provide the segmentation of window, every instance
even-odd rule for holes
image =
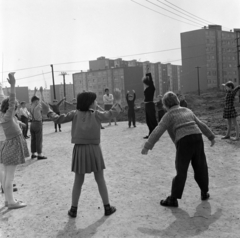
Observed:
[[[208,71],[207,74],[209,76],[211,76],[211,71]]]
[[[232,64],[227,65],[230,67],[232,67]]]
[[[235,60],[236,59],[234,55],[232,58],[232,60]]]

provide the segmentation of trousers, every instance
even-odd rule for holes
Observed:
[[[187,173],[190,162],[191,162],[194,172],[194,178],[200,188],[201,191],[205,193],[209,191],[209,183],[208,168],[205,154],[204,149],[204,145],[203,140],[201,134],[194,134],[183,137],[179,140],[176,145],[177,148],[176,155],[175,165],[176,169],[176,175],[173,179],[172,183],[171,196],[176,198],[181,199],[187,177]]]
[[[43,153],[42,152],[42,132],[43,134],[42,127],[42,121],[32,121],[30,126],[31,140],[31,153],[33,153],[37,152],[39,154]]]
[[[149,136],[153,130],[154,130],[157,125],[156,113],[155,108],[155,104],[152,102],[145,104],[145,108],[146,122],[149,129]]]
[[[135,120],[135,113],[134,108],[129,107],[128,110],[128,124],[130,128],[131,124],[132,122],[134,127],[136,125]]]

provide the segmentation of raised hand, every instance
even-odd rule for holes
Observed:
[[[214,138],[212,141],[211,139],[211,147],[214,146],[215,142]]]
[[[41,86],[39,90],[42,95],[43,92],[43,87]]]
[[[8,81],[11,86],[15,86],[16,81],[14,76],[15,72],[12,72],[8,74],[9,79],[8,77],[7,79]]]
[[[132,90],[133,93],[135,93],[135,90]]]
[[[143,148],[141,152],[141,154],[146,155],[148,154],[148,149],[144,148]]]
[[[34,89],[34,96],[38,90],[36,86]]]

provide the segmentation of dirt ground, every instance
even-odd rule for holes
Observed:
[[[127,122],[120,122],[118,126],[113,125],[101,131],[102,135],[102,140],[101,144],[106,165],[105,176],[109,192],[111,204],[116,206],[117,212],[108,218],[103,216],[104,211],[97,187],[92,174],[86,175],[79,204],[79,210],[77,219],[72,219],[67,216],[67,211],[71,204],[71,192],[74,175],[71,171],[71,156],[73,146],[70,142],[70,123],[63,125],[61,133],[54,133],[53,122],[44,122],[44,152],[49,158],[44,161],[40,161],[28,159],[25,164],[18,167],[15,178],[18,190],[14,195],[18,199],[29,204],[26,208],[11,211],[3,206],[3,196],[0,196],[0,237],[19,238],[37,238],[52,237],[57,238],[80,237],[84,238],[95,237],[99,238],[106,237],[158,237],[183,238],[190,237],[213,238],[240,238],[240,228],[240,142],[223,141],[217,135],[216,146],[210,147],[209,141],[205,138],[205,147],[209,168],[211,199],[203,202],[200,199],[200,191],[193,177],[193,171],[190,166],[187,181],[183,196],[179,203],[179,208],[166,208],[159,205],[159,201],[169,195],[172,178],[175,174],[174,164],[175,148],[166,132],[147,156],[141,155],[141,148],[144,142],[142,137],[147,135],[147,125],[138,123],[136,128],[128,129]]]

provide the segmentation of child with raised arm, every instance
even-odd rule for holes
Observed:
[[[63,99],[58,102],[55,98],[53,101],[53,104],[48,103],[50,104],[49,105],[53,111],[54,112],[59,115],[60,115],[60,110],[59,108],[62,103],[65,99],[64,97]],[[55,128],[55,132],[57,132],[57,126],[58,124],[59,131],[60,133],[61,131],[61,124],[59,124],[54,123]]]
[[[135,117],[135,113],[134,109],[135,105],[136,94],[134,90],[132,90],[133,94],[130,94],[128,90],[126,96],[126,100],[128,105],[128,124],[129,128],[131,127],[131,123],[133,123],[133,126],[136,127]]]
[[[239,134],[239,128],[237,120],[237,115],[238,117],[236,110],[234,106],[234,102],[236,94],[240,89],[240,85],[236,87],[235,88],[233,82],[229,81],[225,84],[222,85],[225,86],[226,94],[225,101],[225,105],[223,114],[223,118],[226,119],[227,119],[228,127],[227,134],[221,139],[230,139],[231,134],[232,124],[234,124],[236,132],[236,137],[232,139],[237,141],[240,139]]]
[[[2,127],[6,138],[4,142],[2,143],[0,161],[3,165],[4,173],[2,184],[5,196],[5,205],[10,209],[14,209],[21,208],[26,206],[26,204],[20,201],[16,201],[13,197],[13,184],[12,184],[14,177],[15,172],[17,165],[25,163],[25,158],[29,156],[29,152],[28,150],[26,141],[23,135],[17,119],[15,115],[15,111],[17,107],[16,94],[15,85],[16,81],[13,73],[9,73],[9,77],[8,81],[11,86],[10,96],[6,98],[2,101],[1,108],[1,116],[0,118]]]
[[[71,136],[72,136],[71,142],[74,144],[72,159],[72,170],[75,174],[75,179],[72,192],[72,205],[67,214],[71,217],[76,217],[77,215],[78,204],[82,186],[84,181],[85,174],[93,172],[95,177],[105,210],[105,214],[106,216],[110,215],[116,211],[116,207],[110,206],[107,187],[105,182],[103,170],[105,169],[105,165],[100,145],[100,141],[101,121],[105,119],[110,119],[116,116],[120,113],[121,109],[120,105],[116,104],[108,111],[100,111],[96,110],[97,105],[96,98],[96,94],[92,92],[84,92],[77,95],[77,105],[76,110],[73,110],[66,114],[58,115],[52,111],[47,104],[43,102],[42,106],[48,117],[56,123],[63,124],[61,123],[72,122]]]
[[[167,92],[163,98],[163,104],[167,111],[157,126],[149,137],[142,150],[142,154],[147,154],[148,150],[152,150],[155,144],[163,134],[167,130],[176,147],[176,156],[175,163],[177,175],[173,178],[171,193],[165,200],[161,200],[160,205],[167,206],[178,207],[178,203],[177,199],[181,199],[186,181],[188,168],[191,161],[194,172],[194,177],[201,190],[201,199],[206,200],[210,197],[208,184],[209,186],[208,168],[204,149],[204,145],[202,137],[202,132],[211,142],[211,146],[213,146],[215,142],[215,137],[211,130],[207,126],[207,125],[200,121],[190,109],[178,106],[180,103],[177,95],[172,92]]]

